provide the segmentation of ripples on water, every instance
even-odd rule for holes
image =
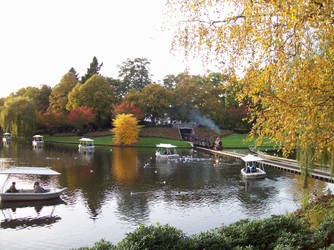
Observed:
[[[65,249],[89,246],[102,238],[115,243],[123,239],[126,233],[134,230],[139,223],[154,224],[158,222],[174,226],[189,234],[198,233],[247,218],[254,219],[268,217],[273,214],[284,214],[300,207],[301,180],[299,176],[268,168],[268,177],[263,180],[245,181],[240,176],[240,170],[243,165],[242,161],[229,158],[217,157],[193,150],[182,150],[180,159],[162,162],[155,159],[154,149],[118,148],[97,148],[93,154],[79,154],[75,146],[53,145],[45,145],[43,149],[33,150],[30,144],[14,144],[9,147],[1,147],[0,152],[2,170],[12,165],[27,166],[47,166],[63,174],[59,177],[51,178],[45,177],[40,180],[43,186],[67,187],[68,189],[62,196],[61,203],[41,204],[26,204],[21,206],[0,208],[0,249]],[[334,186],[315,180],[310,180],[312,192],[318,192]],[[30,177],[14,177],[18,185],[24,187],[31,185],[35,179]]]

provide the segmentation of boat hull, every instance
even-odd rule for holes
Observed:
[[[246,173],[244,169],[245,168],[241,169],[241,173],[243,177],[243,178],[248,179],[262,179],[266,177],[266,172],[263,170],[259,168],[255,168],[258,170],[256,172]]]
[[[171,154],[163,155],[165,154],[156,153],[156,159],[159,160],[163,160],[174,159],[178,159],[180,157],[179,154]]]
[[[3,201],[31,201],[48,200],[56,198],[57,198],[68,188],[65,188],[61,189],[51,189],[47,192],[43,193],[35,193],[31,190],[26,191],[26,190],[18,192],[19,193],[0,193],[0,200]]]
[[[95,150],[95,146],[86,146],[80,145],[78,146],[79,152],[94,152]]]

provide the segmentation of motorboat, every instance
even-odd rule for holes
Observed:
[[[32,146],[35,147],[42,147],[44,145],[44,141],[43,136],[39,135],[34,135],[33,137]]]
[[[0,201],[30,201],[47,200],[57,198],[68,188],[60,188],[62,189],[54,188],[50,188],[44,190],[46,191],[39,193],[35,193],[34,188],[28,189],[18,189],[17,192],[8,192],[5,190],[7,183],[9,179],[12,175],[23,175],[52,176],[56,176],[61,174],[57,172],[48,168],[38,167],[13,167],[0,172],[0,174],[4,174],[8,176],[7,177],[1,189],[0,196]]]
[[[265,171],[262,163],[263,159],[259,157],[254,155],[249,154],[241,158],[245,163],[245,167],[241,169],[241,173],[244,179],[262,179],[266,177],[266,173]]]
[[[2,142],[3,141],[5,143],[7,143],[11,141],[12,139],[11,134],[7,132],[3,134]]]
[[[81,138],[79,141],[79,143],[78,148],[80,152],[93,152],[95,150],[94,141],[93,139],[87,138]]]
[[[156,145],[157,149],[158,148],[156,152],[156,159],[166,159],[164,160],[171,159],[176,159],[180,157],[176,150],[177,147],[171,144],[162,144],[164,143]]]

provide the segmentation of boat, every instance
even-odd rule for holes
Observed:
[[[241,158],[245,163],[245,167],[241,169],[241,173],[244,179],[262,179],[266,177],[266,173],[261,162],[263,159],[259,157],[254,155],[249,154]]]
[[[166,159],[164,160],[171,159],[176,159],[180,157],[176,150],[177,147],[171,144],[162,144],[164,143],[156,145],[157,149],[158,148],[156,152],[156,158],[160,160],[161,159]]]
[[[39,193],[35,193],[33,188],[29,189],[19,189],[18,192],[12,192],[10,193],[5,191],[6,185],[8,181],[10,176],[15,175],[26,175],[49,176],[56,176],[61,174],[57,172],[48,168],[38,167],[13,167],[0,172],[0,174],[4,174],[8,176],[7,177],[1,189],[0,196],[0,202],[7,201],[31,201],[48,200],[57,198],[68,188],[60,188],[62,189],[55,188],[51,188],[45,189],[45,192]]]
[[[2,142],[3,141],[5,143],[7,143],[11,141],[12,139],[11,134],[7,132],[3,134]]]
[[[33,147],[42,147],[44,145],[44,141],[43,136],[39,135],[35,135],[34,134],[33,139],[32,143]]]
[[[79,143],[78,148],[80,152],[93,152],[95,150],[94,141],[93,139],[87,138],[81,138],[79,141]]]

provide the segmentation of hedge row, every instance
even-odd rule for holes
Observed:
[[[281,215],[261,220],[242,220],[228,226],[223,226],[203,233],[186,236],[182,231],[168,225],[163,225],[157,224],[156,226],[150,225],[151,226],[140,225],[134,232],[128,233],[124,239],[115,245],[110,242],[103,240],[95,243],[93,247],[89,248],[80,248],[80,250],[105,250],[110,249],[125,250],[143,250],[166,249],[199,250],[208,249],[212,250],[233,249],[313,249],[334,249],[334,218],[327,219],[317,228],[312,228],[307,225],[300,219],[294,216],[285,216]]]

